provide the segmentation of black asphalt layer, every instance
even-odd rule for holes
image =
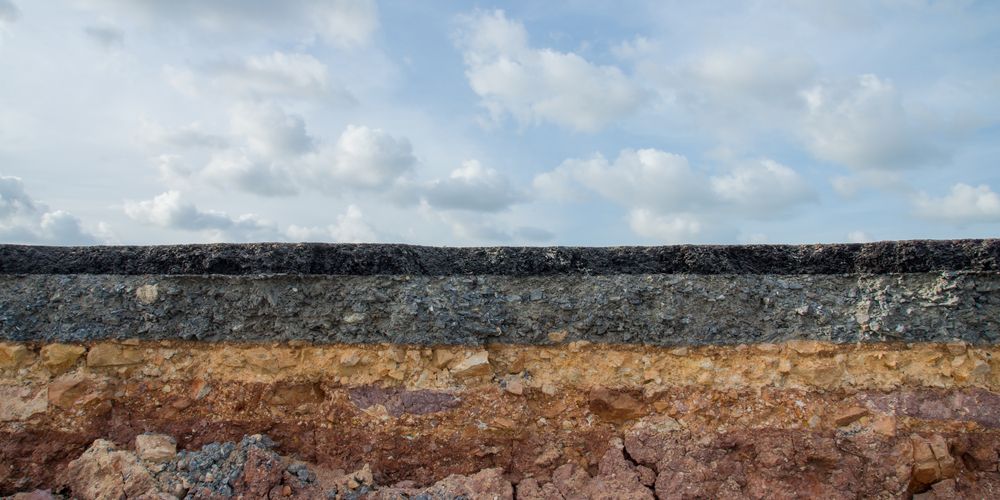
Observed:
[[[861,244],[775,245],[700,245],[637,247],[482,247],[468,248],[432,247],[392,244],[294,244],[276,243],[144,246],[49,247],[41,246],[0,245],[0,274],[237,275],[275,274],[372,276],[379,275],[442,276],[454,275],[503,275],[507,276],[657,274],[879,274],[948,271],[1000,271],[1000,239],[982,240],[922,240],[881,242]]]

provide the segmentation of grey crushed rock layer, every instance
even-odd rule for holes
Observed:
[[[547,344],[549,332],[567,331],[566,341],[660,345],[736,344],[811,339],[844,343],[892,341],[914,342],[963,340],[975,344],[995,344],[1000,338],[1000,272],[938,272],[870,275],[699,275],[695,274],[504,276],[329,276],[278,275],[256,276],[74,275],[0,275],[0,340],[77,342],[125,338],[245,342],[394,343],[424,345],[508,343]]]
[[[345,275],[499,275],[522,276],[565,274],[611,275],[624,274],[830,274],[865,273],[876,274],[945,271],[1000,271],[1000,239],[978,240],[930,240],[894,241],[860,244],[774,245],[695,245],[643,247],[495,247],[457,248],[386,244],[284,244],[274,243],[150,246],[46,247],[42,246],[0,245],[0,274],[213,274],[236,275],[271,274]]]

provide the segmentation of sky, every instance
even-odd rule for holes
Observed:
[[[805,243],[992,237],[1000,230],[1000,1],[820,0],[499,2],[372,0],[0,0],[0,243],[64,245],[280,241],[407,243],[429,245],[611,245]]]

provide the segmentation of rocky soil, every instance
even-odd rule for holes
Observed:
[[[885,429],[828,435],[780,430],[737,431],[701,436],[676,430],[676,421],[648,418],[626,433],[624,439],[612,438],[603,454],[591,463],[565,459],[558,450],[548,451],[535,459],[556,464],[552,472],[535,476],[510,475],[502,468],[489,468],[467,475],[453,474],[424,487],[408,479],[391,484],[380,483],[368,464],[355,471],[333,470],[277,454],[274,441],[263,435],[244,436],[239,442],[210,443],[196,450],[177,450],[174,438],[164,435],[140,434],[126,447],[99,438],[60,472],[49,488],[19,493],[7,498],[22,500],[63,499],[213,499],[217,498],[384,499],[554,499],[754,498],[765,499],[822,498],[996,498],[1000,493],[1000,474],[997,470],[1000,441],[997,436],[894,435]]]

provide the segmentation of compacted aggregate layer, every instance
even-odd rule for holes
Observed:
[[[962,340],[974,344],[993,344],[1000,335],[1000,272],[943,272],[882,275],[555,275],[538,277],[486,276],[322,276],[277,275],[260,276],[74,275],[0,275],[0,340],[78,342],[106,339],[183,340],[248,342],[303,341],[318,343],[393,343],[427,345],[477,345],[489,343],[545,344],[551,332],[565,331],[571,340],[669,346],[758,343],[803,339],[849,342]]]
[[[1000,243],[996,240],[890,242],[860,245],[635,247],[615,248],[438,248],[391,245],[278,244],[76,248],[0,246],[0,493],[27,498],[766,498],[1000,498],[1000,328]]]

